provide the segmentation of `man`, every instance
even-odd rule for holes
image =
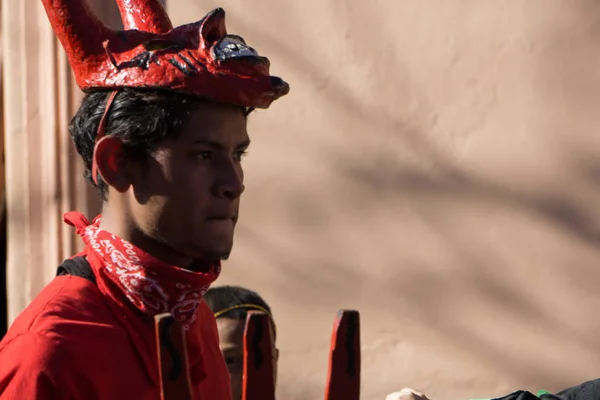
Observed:
[[[172,29],[171,22],[158,0],[118,0],[125,31],[117,32],[107,28],[92,14],[85,0],[42,0],[53,28],[66,51],[78,84],[87,93],[69,129],[85,165],[87,178],[97,186],[104,200],[102,214],[90,222],[78,212],[67,213],[64,221],[74,226],[86,245],[82,253],[64,263],[57,276],[15,321],[0,344],[0,399],[160,399],[158,357],[155,345],[153,315],[169,311],[184,328],[192,393],[196,400],[231,399],[231,392],[226,366],[219,349],[215,317],[201,298],[220,272],[220,263],[231,251],[240,198],[244,190],[241,160],[249,144],[245,117],[254,108],[265,108],[290,90],[286,82],[269,75],[269,60],[260,56],[238,36],[226,35],[223,10],[216,9],[199,22]]]
[[[216,318],[219,335],[219,345],[226,362],[229,373],[234,400],[240,400],[242,396],[244,334],[247,313],[252,310],[264,312],[270,317],[272,330],[271,334],[275,343],[276,327],[270,307],[256,292],[237,286],[223,286],[209,289],[204,296],[204,300],[212,310]],[[274,343],[273,344],[275,379],[277,374],[277,364],[279,352]]]

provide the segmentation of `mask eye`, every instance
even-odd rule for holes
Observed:
[[[217,59],[222,61],[226,59],[236,58],[241,57],[257,57],[258,53],[252,48],[246,45],[245,41],[241,37],[233,35],[229,35],[222,38],[217,44],[214,49],[215,54]]]

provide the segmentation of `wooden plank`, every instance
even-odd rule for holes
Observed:
[[[189,369],[184,331],[179,324],[170,313],[160,314],[155,316],[155,333],[158,358],[158,365],[160,381],[161,400],[192,400],[193,396],[190,383]]]
[[[58,265],[82,247],[80,238],[75,236],[75,230],[62,222],[62,214],[75,208],[92,218],[101,207],[96,192],[83,179],[81,161],[73,146],[67,127],[81,94],[74,82],[62,47],[56,40],[41,1],[1,0],[2,33],[1,45],[3,84],[3,114],[5,166],[5,196],[7,211],[7,261],[6,265],[8,310],[8,318],[11,323],[54,276]],[[116,5],[108,7],[106,0],[88,0],[98,9],[106,10],[102,16],[105,20],[118,18],[119,14]]]
[[[53,91],[55,80],[55,54],[54,37],[50,24],[40,23],[46,15],[40,1],[2,0],[2,44],[4,84],[4,108],[7,220],[8,240],[7,281],[9,316],[11,321],[29,304],[32,299],[55,274],[56,266],[60,263],[58,230],[60,216],[56,201],[58,181],[55,139],[56,131],[56,103]]]
[[[355,310],[340,310],[334,324],[331,341],[329,363],[329,370],[325,396],[325,400],[358,400],[360,397],[360,363],[361,359],[360,336],[360,323],[359,312]]]
[[[248,314],[244,334],[244,351],[243,374],[242,400],[275,400],[275,388],[273,342],[274,339],[271,334],[270,320],[267,314],[257,311],[250,311]]]

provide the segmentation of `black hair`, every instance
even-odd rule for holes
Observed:
[[[211,288],[205,293],[203,297],[205,301],[214,313],[224,310],[228,308],[248,304],[259,306],[268,311],[272,318],[272,313],[270,307],[259,294],[251,290],[237,286],[222,286]],[[242,307],[234,309],[223,314],[221,318],[242,319],[246,319],[248,312],[252,310],[247,308]]]
[[[122,88],[118,93],[112,103],[106,117],[105,133],[119,138],[125,143],[128,153],[135,157],[143,157],[154,150],[163,140],[168,138],[175,139],[180,133],[187,122],[191,112],[198,107],[202,100],[187,95],[161,90],[149,90],[129,88]],[[107,90],[94,90],[85,94],[80,106],[69,126],[69,131],[74,141],[76,149],[83,159],[85,169],[84,174],[86,180],[98,187],[102,199],[106,201],[107,186],[100,176],[97,177],[98,185],[94,184],[91,172],[94,149],[98,127],[105,110],[111,91]],[[246,117],[252,110],[244,108],[243,112]]]

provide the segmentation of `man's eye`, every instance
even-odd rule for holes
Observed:
[[[212,152],[210,151],[201,151],[196,153],[196,157],[199,159],[203,160],[207,160],[212,158]]]
[[[231,366],[237,364],[241,362],[241,357],[231,356],[226,356],[225,359],[227,366]]]
[[[234,153],[236,159],[240,160],[247,156],[248,152],[245,150],[241,150]]]

